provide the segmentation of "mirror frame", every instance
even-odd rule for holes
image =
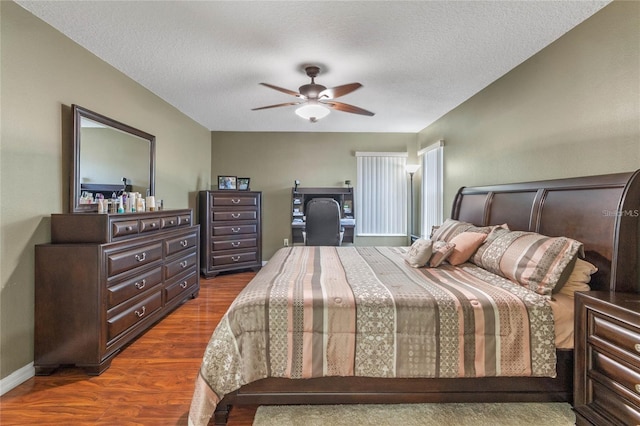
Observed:
[[[81,189],[80,176],[81,130],[81,121],[83,117],[104,125],[138,137],[145,140],[149,141],[150,146],[149,165],[149,185],[150,195],[155,195],[155,136],[100,114],[74,104],[72,105],[73,123],[72,154],[70,181],[70,212],[74,213],[83,212],[93,212],[98,210],[97,204],[80,204]]]

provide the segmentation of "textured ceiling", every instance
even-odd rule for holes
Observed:
[[[210,130],[223,131],[404,132],[418,132],[536,53],[606,5],[610,1],[337,1],[19,1],[19,4]],[[303,70],[305,64],[320,65],[321,71],[315,82],[330,87],[355,82],[364,86],[338,100],[375,112],[375,116],[369,117],[334,111],[316,124],[296,117],[293,106],[257,111],[251,108],[297,100],[291,96],[259,85],[264,82],[296,91],[309,81]]]

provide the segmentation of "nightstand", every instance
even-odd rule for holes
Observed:
[[[574,378],[574,408],[576,415],[576,425],[640,425],[640,294],[603,292],[577,292],[575,299],[575,355]]]

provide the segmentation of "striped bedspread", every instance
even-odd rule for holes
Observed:
[[[220,399],[243,385],[266,377],[307,378],[326,376],[414,377],[555,376],[556,361],[553,314],[545,298],[471,264],[415,269],[404,262],[406,247],[311,247],[298,246],[279,250],[236,299],[214,332],[205,352],[190,409],[189,424],[206,425]]]

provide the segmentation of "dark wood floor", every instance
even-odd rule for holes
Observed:
[[[82,370],[74,368],[62,368],[50,376],[34,377],[0,397],[0,425],[110,425],[188,425],[187,416],[197,374],[205,347],[214,328],[237,294],[256,273],[250,272],[222,275],[212,279],[201,279],[201,290],[198,298],[186,302],[127,347],[113,361],[111,367],[100,376],[92,377],[85,375]],[[247,426],[252,424],[257,407],[237,407],[232,410],[228,426]]]

